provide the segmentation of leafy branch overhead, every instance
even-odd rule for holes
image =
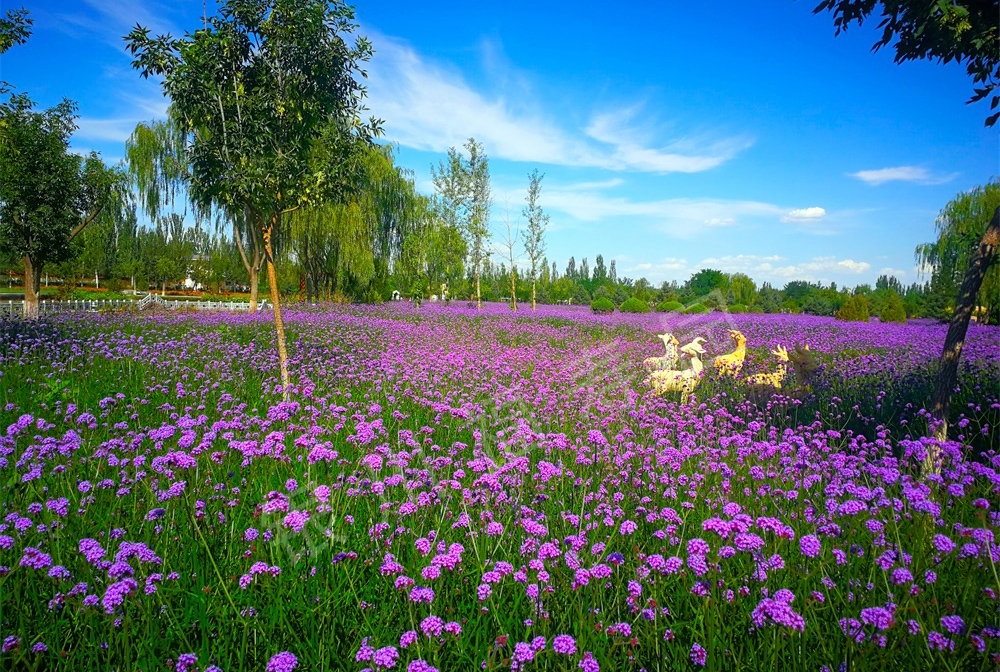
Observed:
[[[854,23],[861,25],[878,13],[879,25],[882,36],[873,46],[873,51],[892,45],[895,51],[895,62],[900,63],[913,60],[934,59],[946,63],[954,61],[964,64],[974,84],[974,94],[967,103],[975,103],[990,96],[990,113],[985,123],[992,127],[1000,117],[1000,111],[995,111],[1000,103],[1000,29],[1000,13],[996,0],[969,0],[959,3],[948,0],[921,1],[915,0],[822,0],[813,12],[832,11],[837,35]]]
[[[163,76],[163,89],[192,138],[187,147],[191,169],[190,194],[195,201],[229,207],[246,205],[263,218],[350,188],[352,163],[337,151],[332,161],[316,161],[315,145],[335,141],[343,148],[370,141],[381,132],[381,120],[361,121],[365,88],[359,80],[365,73],[358,67],[374,53],[370,41],[359,36],[352,47],[342,37],[355,29],[353,9],[340,2],[233,0],[223,4],[204,28],[177,40],[168,34],[152,36],[147,28],[136,26],[125,38],[134,65],[144,77]]]

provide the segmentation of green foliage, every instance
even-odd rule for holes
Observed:
[[[27,96],[13,95],[9,102],[0,105],[0,247],[0,253],[26,260],[25,273],[36,292],[42,266],[48,263],[60,263],[71,256],[70,242],[87,226],[100,217],[119,220],[124,216],[122,207],[123,177],[119,170],[107,168],[96,153],[92,152],[85,158],[69,150],[70,137],[75,128],[75,104],[67,100],[52,108],[39,113],[33,109],[34,104]]]
[[[635,297],[631,297],[622,303],[619,307],[619,311],[623,313],[646,313],[651,312],[647,303]]]
[[[995,93],[1000,81],[1000,51],[997,47],[1000,31],[997,16],[997,2],[988,0],[968,0],[964,2],[913,0],[822,0],[813,12],[832,11],[837,35],[854,23],[861,25],[878,9],[881,13],[879,27],[882,34],[872,47],[874,51],[893,43],[896,63],[928,58],[946,62],[955,61],[965,64],[968,75],[972,78],[974,94],[968,102],[976,102],[992,95],[990,110],[995,110],[1000,104],[1000,95]],[[991,126],[997,121],[1000,111],[987,116],[986,125]]]
[[[711,309],[705,305],[701,303],[694,303],[686,308],[683,314],[692,315],[707,314],[711,313]]]
[[[526,198],[526,205],[521,214],[527,221],[527,229],[524,242],[525,250],[530,265],[529,278],[533,283],[537,281],[545,251],[544,232],[548,225],[550,218],[542,209],[538,202],[541,186],[541,182],[544,176],[536,169],[528,175],[529,183]]]
[[[374,52],[366,38],[359,36],[352,47],[343,39],[355,31],[354,10],[342,2],[269,0],[224,0],[215,16],[208,17],[205,27],[178,40],[168,35],[151,37],[148,29],[137,25],[126,38],[127,49],[134,56],[133,65],[145,77],[162,76],[162,88],[171,101],[173,114],[190,132],[184,149],[191,166],[190,195],[200,206],[218,205],[232,212],[250,211],[261,228],[289,206],[318,201],[353,188],[355,161],[362,144],[379,132],[378,120],[358,124],[366,89],[359,83],[360,67]],[[317,143],[325,149],[315,152]]]
[[[728,290],[729,286],[729,281],[725,273],[721,271],[712,269],[703,269],[692,275],[688,282],[687,286],[694,296],[701,297],[706,295],[715,289],[724,290]]]
[[[673,300],[671,301],[663,301],[656,305],[655,310],[657,312],[666,313],[675,312],[680,313],[684,312],[684,305],[678,301]]]
[[[918,245],[915,254],[918,265],[931,269],[931,291],[934,317],[944,317],[947,307],[953,304],[965,274],[988,226],[993,213],[1000,204],[1000,182],[993,181],[983,186],[959,194],[943,208],[938,217],[935,226],[938,237],[935,242]],[[977,304],[984,307],[988,322],[995,323],[1000,321],[1000,264],[995,264],[987,270],[978,294]]]
[[[905,323],[907,318],[906,312],[902,298],[895,292],[891,292],[881,309],[879,316],[881,322]]]
[[[25,43],[30,35],[33,21],[29,16],[28,10],[23,9],[9,9],[0,20],[0,54],[4,53],[13,46]]]
[[[843,321],[853,321],[866,322],[870,321],[869,305],[866,297],[860,294],[850,296],[836,314],[836,319]]]
[[[600,297],[591,302],[591,308],[594,314],[610,314],[614,312],[615,306],[610,299],[604,297]]]
[[[734,314],[741,314],[747,312],[746,306],[739,304],[733,304],[728,307],[728,312]]]
[[[748,308],[747,312],[753,314],[763,314],[765,311],[761,306],[757,305],[753,305]]]

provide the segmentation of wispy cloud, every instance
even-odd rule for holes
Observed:
[[[749,145],[749,139],[717,137],[707,134],[678,136],[664,143],[656,143],[651,132],[639,128],[634,121],[640,109],[635,106],[594,114],[584,129],[557,122],[555,114],[545,109],[523,77],[516,78],[515,96],[478,90],[453,65],[427,60],[407,44],[383,35],[375,35],[379,48],[369,67],[369,103],[373,113],[385,120],[387,139],[415,149],[442,152],[473,137],[482,142],[493,158],[557,165],[659,173],[704,171],[718,166]],[[504,60],[489,56],[487,65],[494,72]],[[491,46],[487,54],[496,54],[496,48]]]
[[[634,218],[655,229],[677,238],[692,238],[708,229],[728,227],[751,223],[767,224],[780,222],[812,223],[820,221],[827,214],[823,208],[813,207],[797,210],[775,204],[760,201],[711,198],[677,198],[650,200],[635,200],[613,193],[612,188],[622,185],[622,181],[586,182],[566,185],[548,184],[542,191],[540,202],[545,208],[565,213],[575,219],[585,222],[595,222],[609,219]],[[819,230],[806,229],[811,233]]]
[[[826,216],[826,209],[814,206],[805,208],[791,210],[780,219],[784,222],[793,223],[812,222],[816,222],[822,219]]]
[[[120,115],[108,118],[80,117],[77,121],[78,128],[74,135],[74,142],[79,141],[124,143],[130,136],[138,123],[166,117],[169,101],[154,88],[146,97],[130,94],[123,94],[119,106],[128,111]]]
[[[871,265],[867,262],[850,259],[839,259],[834,256],[819,256],[803,262],[791,263],[784,257],[777,255],[764,256],[736,255],[703,259],[699,267],[710,267],[729,272],[744,272],[758,280],[771,279],[826,281],[840,277],[861,275],[870,271]]]
[[[862,170],[848,175],[875,186],[894,181],[910,182],[925,185],[937,185],[949,182],[957,177],[959,173],[953,173],[945,175],[934,175],[924,167],[914,166],[899,166],[868,170]]]

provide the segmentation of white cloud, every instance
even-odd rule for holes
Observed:
[[[74,135],[74,141],[81,139],[93,142],[108,142],[123,143],[129,138],[136,126],[140,122],[166,118],[168,101],[158,90],[152,90],[147,98],[129,94],[122,96],[122,106],[129,108],[129,113],[121,116],[109,118],[79,117],[76,121],[78,128]]]
[[[659,173],[704,171],[722,164],[751,143],[745,138],[680,137],[658,147],[631,122],[639,110],[634,107],[594,115],[586,129],[571,128],[555,121],[556,115],[544,111],[528,83],[520,82],[513,97],[476,90],[451,64],[430,62],[405,43],[377,33],[372,37],[379,48],[369,67],[368,92],[371,111],[385,121],[386,139],[419,150],[442,152],[473,137],[483,143],[491,157],[535,163]],[[503,66],[488,58],[491,70]],[[505,79],[491,76],[491,81]]]
[[[827,281],[832,278],[861,275],[871,270],[871,264],[850,259],[838,259],[833,256],[820,256],[804,262],[794,263],[779,255],[762,256],[741,254],[704,259],[699,263],[698,268],[714,268],[728,272],[744,272],[760,281],[771,279],[819,281]]]
[[[907,270],[902,269],[898,269],[890,267],[884,267],[879,270],[879,275],[883,275],[894,276],[898,279],[905,278],[908,274]]]
[[[805,208],[791,210],[781,218],[781,221],[794,223],[807,222],[815,222],[820,220],[825,217],[826,213],[825,208],[813,206]]]
[[[934,176],[926,168],[915,166],[900,166],[869,170],[862,170],[848,175],[874,186],[893,181],[911,182],[926,185],[935,185],[947,183],[957,177],[958,173],[954,173],[947,175]]]
[[[583,222],[597,222],[611,219],[632,218],[674,237],[683,239],[692,238],[708,229],[735,226],[753,221],[776,222],[788,212],[788,208],[760,201],[701,198],[676,198],[652,200],[636,200],[606,192],[621,181],[604,183],[587,182],[565,185],[548,184],[542,191],[539,203],[548,210],[561,212]]]

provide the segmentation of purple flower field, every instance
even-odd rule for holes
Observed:
[[[271,321],[264,316],[219,314],[89,314],[0,324],[0,669],[235,671],[628,670],[996,670],[1000,663],[1000,337],[1000,328],[970,327],[947,444],[927,439],[926,401],[947,326],[859,324],[792,315],[593,316],[586,309],[541,307],[536,313],[397,304],[378,307],[291,309],[286,314],[294,389],[291,403],[282,403]],[[710,356],[731,352],[730,327],[746,334],[749,355],[738,379],[718,378],[709,365],[692,401],[650,394],[641,362],[664,351],[655,334],[671,330],[683,344],[700,335]],[[775,368],[771,349],[808,343],[821,365],[808,393],[750,396],[742,379]],[[925,456],[941,452],[937,470],[924,472]]]

